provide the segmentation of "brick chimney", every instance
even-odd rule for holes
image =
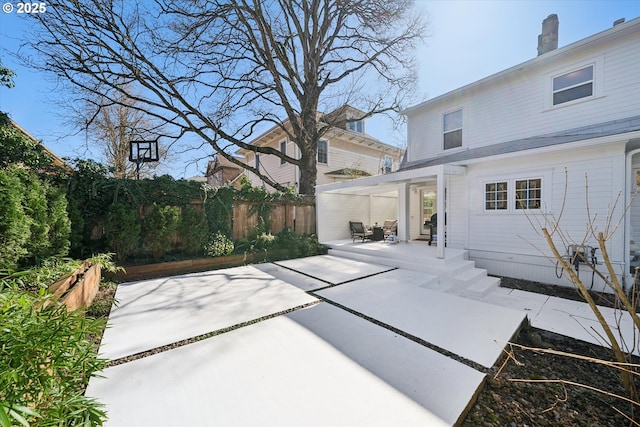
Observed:
[[[556,14],[552,14],[542,21],[542,33],[538,37],[538,56],[558,48],[558,37],[559,21]]]

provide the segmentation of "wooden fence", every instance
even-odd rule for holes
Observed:
[[[299,234],[316,234],[316,225],[315,204],[299,204],[277,203],[269,203],[272,208],[269,215],[270,226],[270,231],[275,234],[287,228]],[[241,202],[235,201],[233,208],[233,217],[232,238],[236,241],[241,239],[250,235],[258,224],[260,220],[256,208],[257,204],[250,202]]]
[[[270,202],[272,208],[269,215],[270,226],[270,232],[274,234],[288,228],[299,234],[316,234],[316,214],[314,203],[294,204],[283,202]],[[232,231],[232,240],[237,241],[252,234],[259,223],[259,216],[256,212],[257,202],[234,201],[233,206]],[[91,239],[96,240],[104,237],[104,218],[99,223],[94,225],[92,232]],[[151,210],[151,206],[142,206],[138,214],[142,217]],[[202,201],[192,201],[193,206],[202,209]],[[178,245],[181,237],[176,233],[173,244]]]

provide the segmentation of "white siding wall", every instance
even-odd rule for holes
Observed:
[[[390,197],[388,196],[376,196],[372,195],[370,197],[371,215],[370,213],[371,224],[375,224],[376,222],[381,226],[383,225],[385,220],[398,220],[398,200],[397,196]]]
[[[601,45],[596,49],[584,49],[580,52],[565,56],[554,57],[552,61],[542,61],[503,77],[501,81],[493,79],[485,84],[468,90],[464,95],[453,95],[408,113],[408,161],[432,158],[442,153],[442,114],[459,108],[463,109],[463,149],[471,148],[530,137],[637,115],[640,110],[640,37],[637,33],[624,39],[617,40],[615,44]],[[591,63],[596,65],[595,98],[551,108],[550,104],[551,77]]]
[[[446,232],[447,246],[454,248],[465,248],[468,240],[469,198],[469,190],[465,176],[446,176],[446,196],[447,228]],[[455,224],[455,227],[451,227],[450,224]]]
[[[515,157],[508,160],[495,161],[469,166],[466,177],[452,179],[450,187],[451,201],[448,217],[449,242],[452,247],[459,247],[464,239],[462,230],[468,229],[468,239],[467,248],[480,267],[487,268],[491,274],[501,275],[558,284],[568,284],[555,278],[553,267],[555,263],[544,258],[552,255],[543,237],[535,231],[532,222],[538,229],[545,225],[545,217],[540,212],[526,216],[522,211],[504,212],[484,212],[484,182],[532,177],[543,177],[543,212],[556,218],[560,215],[565,197],[565,167],[567,171],[567,192],[561,222],[561,229],[572,243],[583,243],[587,229],[586,191],[585,174],[588,178],[589,209],[592,216],[598,215],[595,225],[597,231],[604,231],[607,217],[624,182],[625,166],[624,142],[598,148],[576,149],[570,151]],[[608,253],[621,273],[626,260],[623,248],[624,236],[622,227],[608,241]],[[456,192],[461,193],[463,189],[459,181],[465,180],[468,187],[468,204],[466,208],[464,193],[459,197],[453,196]],[[621,217],[624,201],[622,199],[613,215],[615,222]],[[556,235],[554,241],[562,254],[566,253],[565,244]],[[598,246],[593,238],[587,237],[586,244]],[[468,225],[464,221],[464,211],[468,212]]]
[[[319,193],[317,196],[316,208],[318,237],[319,241],[323,242],[350,238],[349,221],[361,221],[365,224],[371,223],[370,212],[370,196],[366,195],[361,196],[355,195],[348,195],[328,193]]]

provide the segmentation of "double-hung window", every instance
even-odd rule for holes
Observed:
[[[328,142],[325,140],[320,140],[319,142],[318,140],[317,151],[317,162],[320,163],[324,164],[328,164]]]
[[[585,67],[563,74],[553,78],[553,106],[558,105],[583,98],[594,96],[594,65],[590,65]]]
[[[458,110],[450,113],[444,114],[443,119],[443,144],[444,150],[460,147],[462,146],[462,110]]]

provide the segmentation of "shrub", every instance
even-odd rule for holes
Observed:
[[[204,209],[197,209],[190,205],[183,207],[179,230],[179,234],[181,241],[182,250],[188,255],[200,255],[204,252],[204,248],[207,242],[209,229],[206,216]]]
[[[19,178],[14,175],[10,170],[6,170],[0,169],[0,269],[7,270],[15,270],[19,259],[23,258],[27,254],[26,243],[29,238],[30,220],[26,214],[23,207],[22,202],[24,191],[24,187]]]
[[[13,425],[30,423],[34,425],[101,425],[105,417],[105,413],[97,401],[83,396],[85,387],[90,377],[105,366],[107,361],[97,357],[94,344],[89,340],[90,336],[101,333],[105,320],[97,320],[67,312],[66,306],[55,304],[41,310],[34,308],[42,306],[45,297],[19,290],[4,290],[0,295],[0,323],[3,329],[0,350],[0,425]]]
[[[152,208],[145,218],[143,224],[143,233],[145,249],[149,252],[156,261],[166,254],[171,250],[171,246],[174,236],[179,224],[180,216],[179,208],[175,206],[165,206],[161,207],[154,203]]]
[[[122,203],[116,203],[111,205],[107,214],[107,220],[105,226],[106,240],[111,251],[115,252],[117,261],[122,262],[137,249],[141,227],[135,211],[129,205]]]
[[[26,170],[20,170],[19,174],[25,186],[23,204],[25,211],[30,218],[30,235],[26,245],[29,257],[35,260],[40,260],[50,254],[50,243],[48,238],[49,228],[47,210],[47,192],[45,186],[37,178],[34,173]]]
[[[71,222],[67,213],[67,201],[65,193],[61,190],[55,187],[49,187],[47,191],[48,209],[48,221],[50,250],[47,256],[65,256],[69,253],[71,228]]]
[[[284,229],[283,231],[277,234],[277,248],[288,249],[288,255],[292,258],[326,254],[328,249],[319,243],[315,235],[304,235],[295,233],[289,229]]]
[[[208,243],[205,248],[207,255],[214,257],[219,256],[223,256],[230,255],[234,249],[234,242],[221,232],[217,232],[216,234],[211,235]]]
[[[266,251],[274,247],[277,241],[277,237],[269,233],[262,232],[256,236],[253,247],[257,251]]]

